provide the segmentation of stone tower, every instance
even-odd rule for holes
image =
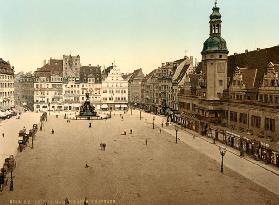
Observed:
[[[79,78],[80,74],[80,68],[81,66],[80,61],[80,57],[79,55],[75,56],[67,55],[63,55],[63,77],[64,79],[71,78]]]
[[[219,12],[219,6],[218,8],[216,2],[215,5],[212,10],[214,10],[210,16],[210,35],[208,39],[204,43],[202,53],[201,51],[202,57],[202,63],[204,78],[206,89],[205,98],[208,100],[219,100],[222,95],[224,90],[227,89],[227,64],[228,56],[227,56],[229,52],[226,45],[226,41],[221,37],[221,15]]]

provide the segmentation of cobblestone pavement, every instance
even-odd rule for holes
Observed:
[[[14,191],[10,192],[6,186],[0,196],[0,204],[9,204],[9,200],[49,200],[62,200],[68,197],[71,201],[87,197],[89,201],[94,199],[103,200],[115,200],[117,204],[155,205],[176,204],[278,204],[279,196],[260,186],[226,167],[224,174],[220,174],[220,163],[182,142],[175,143],[175,138],[164,130],[160,133],[158,126],[152,130],[152,120],[143,112],[143,119],[139,121],[139,115],[134,112],[132,116],[129,111],[122,121],[118,113],[112,115],[112,119],[100,121],[92,121],[92,128],[88,127],[89,121],[79,120],[72,120],[68,123],[61,117],[50,116],[42,131],[38,133],[34,145],[34,149],[28,149],[17,155],[17,167],[14,174]],[[99,143],[106,143],[106,151],[101,151]],[[119,135],[125,130],[128,135]],[[156,117],[157,123],[161,123],[161,119]],[[55,133],[51,135],[51,129],[54,129]],[[131,128],[134,134],[129,134]],[[85,168],[86,161],[89,167]],[[106,204],[99,201],[97,204]]]

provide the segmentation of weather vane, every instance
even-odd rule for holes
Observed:
[[[215,8],[217,5],[217,0],[215,0]]]

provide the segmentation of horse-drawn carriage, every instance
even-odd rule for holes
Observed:
[[[6,157],[3,167],[7,172],[13,171],[14,170],[16,166],[16,162],[14,157],[15,156],[11,155],[7,158]]]
[[[26,131],[25,127],[24,129],[19,131],[19,136],[18,141],[19,147],[19,151],[22,152],[22,149],[23,151],[25,145],[27,144],[29,140],[29,136],[26,132]]]

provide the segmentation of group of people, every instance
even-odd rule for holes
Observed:
[[[89,205],[89,203],[87,199],[87,197],[85,197],[83,205],[84,204],[85,205]],[[69,199],[66,197],[65,200],[65,205],[69,205],[70,203]],[[44,204],[47,205],[47,203]]]
[[[101,150],[105,151],[106,145],[106,143],[100,143]]]

